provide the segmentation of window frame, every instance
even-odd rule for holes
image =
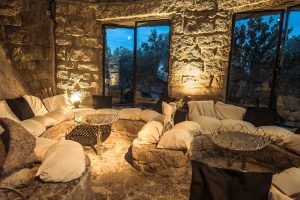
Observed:
[[[105,23],[107,24],[102,24],[102,30],[103,40],[102,57],[102,79],[103,77],[102,84],[102,96],[107,96],[105,95],[106,91],[105,90],[106,86],[105,82],[106,76],[105,78],[106,69],[105,65],[106,59],[106,28],[112,27],[115,28],[129,28],[135,30],[135,28],[134,26],[124,25],[113,23]],[[135,75],[133,75],[133,83],[135,83]],[[135,90],[135,85],[133,85],[133,90]],[[134,107],[134,99],[132,102],[132,103]],[[134,57],[133,59],[135,59]],[[134,66],[133,67],[134,69]]]
[[[273,65],[273,69],[271,69],[273,72],[272,82],[270,88],[271,88],[268,108],[275,108],[276,106],[276,98],[275,89],[276,89],[278,73],[280,69],[281,50],[282,38],[284,24],[284,17],[286,13],[284,9],[277,9],[273,10],[266,10],[250,11],[244,12],[234,13],[232,18],[231,37],[230,49],[229,54],[229,58],[227,72],[226,93],[226,97],[225,102],[230,104],[229,99],[230,84],[231,76],[231,71],[234,41],[234,39],[235,23],[238,15],[250,15],[247,17],[249,17],[254,14],[275,13],[279,13],[280,15],[280,21],[278,34],[277,38],[276,51],[275,59]],[[246,106],[244,105],[238,104],[240,105],[238,106]]]
[[[169,98],[169,80],[170,74],[169,76],[170,70],[170,55],[171,49],[172,27],[171,20],[169,19],[160,19],[158,20],[149,20],[135,21],[134,38],[135,36],[134,47],[134,86],[134,96],[135,98],[136,92],[136,85],[137,81],[136,77],[137,75],[137,67],[138,67],[136,62],[137,48],[137,28],[139,27],[152,26],[154,25],[149,25],[152,23],[156,23],[165,22],[160,24],[160,25],[165,24],[165,25],[169,25],[169,51],[167,61],[168,59],[168,64],[167,68],[168,73],[167,82],[167,95]],[[136,25],[139,23],[149,23],[148,25],[144,25],[140,26]],[[134,105],[136,105],[136,99],[134,98]]]
[[[155,19],[151,20],[135,20],[134,22],[134,26],[118,24],[119,23],[108,23],[102,24],[103,45],[102,52],[102,68],[103,78],[102,85],[103,83],[102,90],[102,95],[105,96],[105,66],[106,39],[106,35],[105,31],[107,27],[124,28],[130,28],[134,30],[134,34],[133,65],[133,100],[132,104],[133,103],[132,107],[136,106],[136,97],[135,99],[136,93],[136,82],[137,84],[136,77],[137,75],[136,71],[137,67],[136,61],[137,49],[137,28],[140,27],[151,26],[155,26],[155,24],[151,25],[153,23],[157,23],[159,27],[159,25],[168,25],[169,27],[169,51],[167,61],[168,59],[168,64],[167,69],[168,67],[167,88],[167,96],[169,96],[169,80],[170,74],[169,76],[170,70],[171,45],[172,31],[172,24],[170,19]],[[149,23],[146,25],[138,26],[137,23]]]

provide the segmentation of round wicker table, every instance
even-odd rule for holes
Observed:
[[[211,138],[214,144],[222,150],[224,154],[227,159],[227,167],[231,167],[236,158],[240,156],[241,160],[241,169],[245,171],[246,163],[246,157],[248,152],[253,152],[262,149],[267,146],[270,142],[271,141],[269,137],[263,135],[255,134],[248,133],[239,131],[223,131],[225,132],[221,132],[211,135]]]
[[[96,154],[98,154],[100,149],[101,143],[106,140],[109,136],[111,132],[111,125],[112,123],[117,121],[119,119],[118,118],[117,114],[90,114],[86,115],[76,115],[75,118],[75,124],[71,131],[67,134],[65,138],[69,140],[72,140],[77,142],[84,146],[89,146],[94,150]],[[95,147],[96,144],[96,149]]]

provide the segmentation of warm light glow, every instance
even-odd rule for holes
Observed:
[[[73,104],[81,101],[81,94],[79,92],[76,92],[72,93],[72,94],[70,99]]]

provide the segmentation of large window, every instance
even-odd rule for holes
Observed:
[[[168,65],[169,55],[170,31],[170,25],[168,20],[156,21],[136,22],[134,27],[125,27],[108,25],[104,26],[105,42],[104,70],[105,78],[105,95],[113,96],[113,104],[116,105],[146,105],[154,103],[163,95],[167,94]]]
[[[105,67],[104,71],[105,77],[105,87],[104,91],[106,96],[112,96],[114,104],[126,104],[130,105],[133,104],[133,98],[134,88],[133,90],[134,82],[134,70],[133,66],[134,50],[134,29],[125,27],[105,26],[105,61]]]
[[[233,39],[231,53],[230,70],[228,82],[229,86],[228,91],[228,102],[239,105],[248,106],[268,107],[270,105],[272,89],[274,77],[274,69],[277,59],[278,43],[280,39],[281,25],[281,18],[282,12],[278,11],[279,12],[265,12],[242,14],[235,15],[234,22]]]
[[[276,108],[281,117],[285,119],[287,123],[293,126],[299,122],[300,80],[300,5],[288,8],[286,11],[280,10],[278,11],[264,12],[242,13],[234,15],[233,24],[231,51],[228,77],[227,102],[246,107],[267,107]]]
[[[287,13],[286,24],[285,30],[286,34],[284,40],[285,41],[283,47],[281,61],[281,66],[280,73],[278,77],[278,86],[277,91],[279,99],[283,98],[292,97],[300,98],[300,6],[294,7],[289,9]]]

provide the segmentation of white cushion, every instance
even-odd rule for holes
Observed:
[[[190,150],[193,139],[194,138],[192,133],[186,130],[180,129],[171,129],[171,130],[164,132],[160,139],[156,148],[164,149],[177,150]]]
[[[140,116],[143,121],[147,122],[154,121],[158,121],[163,123],[163,115],[160,113],[156,111],[148,109],[144,109],[146,110],[143,110]]]
[[[210,100],[211,101],[190,101],[188,102],[189,112],[189,120],[193,121],[199,116],[206,116],[213,117],[217,116],[215,114],[214,101]]]
[[[57,142],[53,140],[47,138],[37,137],[36,140],[36,145],[34,149],[35,157],[36,155],[37,160],[41,162],[43,159],[49,148]]]
[[[0,117],[3,118],[7,118],[17,122],[21,122],[20,121],[18,118],[12,111],[8,105],[5,100],[1,100],[3,101],[0,101]]]
[[[283,128],[276,126],[260,126],[262,127],[258,127],[258,129],[262,129],[265,134],[271,137],[272,141],[276,143],[277,144],[284,144],[285,141],[289,136],[294,134],[294,133],[284,128]]]
[[[293,199],[287,196],[277,189],[275,186],[271,185],[269,193],[268,200],[293,200]]]
[[[285,148],[299,155],[300,157],[300,135],[298,134],[289,134],[288,137],[285,138],[283,142],[284,142],[284,144]]]
[[[118,114],[119,112],[120,111],[116,109],[104,108],[102,109],[100,109],[96,110],[96,113],[99,114]]]
[[[231,119],[242,120],[244,116],[245,112],[246,114],[246,109],[241,107],[228,104],[223,103],[218,101],[215,105],[215,108],[216,118],[221,120],[226,119]]]
[[[42,124],[47,128],[49,128],[49,127],[57,125],[59,123],[56,120],[50,117],[44,116],[38,116],[31,118],[31,119],[36,121]]]
[[[42,124],[32,119],[26,119],[28,120],[21,121],[20,124],[29,132],[36,137],[37,137],[41,135],[46,131],[46,127]]]
[[[163,126],[161,122],[153,121],[151,121],[144,125],[142,129],[138,132],[138,139],[141,144],[154,144],[158,143],[159,140],[161,135],[162,135]]]
[[[57,121],[57,124],[68,120],[73,119],[73,117],[72,113],[67,110],[63,109],[59,109],[57,110],[56,110],[49,112],[45,115],[43,116],[47,117],[52,118]]]
[[[28,95],[24,95],[26,96],[23,96],[26,101],[27,101],[30,106],[32,110],[36,117],[37,116],[41,116],[47,113],[48,112],[42,101],[42,100],[37,97]]]
[[[140,108],[125,108],[119,111],[119,118],[121,119],[136,120],[140,120],[140,115],[142,111]]]
[[[298,168],[292,167],[294,168],[290,168],[278,174],[273,175],[272,184],[274,185],[282,191],[285,195],[290,196],[294,195],[295,194],[300,193],[300,168]]]
[[[48,111],[53,111],[59,109],[71,109],[72,107],[71,103],[68,101],[66,96],[62,94],[61,95],[57,95],[52,97],[50,97],[43,99],[43,102]]]
[[[256,127],[252,124],[248,122],[240,120],[228,119],[220,120],[221,124],[220,130],[227,131],[234,130],[240,130],[249,133],[254,133],[256,129]]]
[[[217,119],[212,117],[204,116],[199,116],[196,118],[193,119],[195,120],[191,120],[196,122],[200,125],[201,129],[201,133],[204,134],[209,134],[216,133],[219,129],[221,125],[221,124],[220,120]]]
[[[163,121],[164,131],[166,131],[170,129],[174,126],[174,118],[176,110],[176,104],[171,102],[171,103],[162,102]]]
[[[69,140],[63,140],[65,141],[60,141],[50,147],[47,152],[42,161],[42,163],[38,170],[37,175],[42,180],[46,182],[65,182],[73,180],[79,178],[85,170],[85,155],[82,147],[79,143]]]
[[[201,129],[200,125],[196,122],[190,121],[185,121],[178,123],[172,128],[175,129],[181,129],[186,130],[190,132],[195,136],[197,136],[201,134]]]

